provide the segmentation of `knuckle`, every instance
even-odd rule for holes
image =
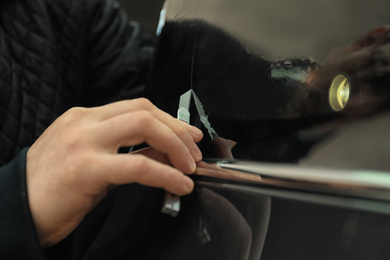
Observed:
[[[84,132],[80,129],[69,129],[64,132],[64,133],[62,137],[61,137],[63,145],[67,150],[72,151],[73,154],[77,154],[84,149],[85,145],[86,145]]]
[[[146,111],[142,110],[144,111],[138,111],[135,117],[135,118],[137,121],[137,125],[141,127],[141,128],[146,126],[150,125],[153,119],[153,117],[150,112]]]
[[[187,129],[183,126],[180,125],[177,129],[176,132],[177,135],[182,139],[186,138],[188,134],[188,133]]]
[[[136,172],[140,173],[141,172],[146,172],[148,169],[149,168],[148,161],[145,156],[141,155],[134,155],[133,159],[134,159],[132,163],[132,167],[135,171]]]
[[[73,107],[71,108],[67,111],[66,111],[64,115],[72,117],[79,117],[85,115],[87,113],[88,109],[83,107]]]
[[[81,107],[73,107],[68,110],[60,117],[63,124],[65,125],[69,125],[78,124],[79,121],[86,116],[89,111],[89,109]]]
[[[137,100],[136,98],[136,103],[137,101],[138,105],[141,109],[150,111],[154,109],[154,105],[149,100],[145,98],[138,98]]]

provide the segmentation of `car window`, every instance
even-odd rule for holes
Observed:
[[[383,0],[367,1],[337,0],[325,1],[321,0],[292,2],[286,0],[240,1],[234,0],[194,1],[170,0],[165,2],[158,32],[160,42],[149,87],[151,99],[160,107],[175,116],[180,95],[192,88],[203,109],[208,121],[219,137],[229,140],[233,158],[268,162],[289,163],[353,169],[390,170],[390,147],[387,135],[389,127],[389,98],[390,24],[388,12],[390,2]],[[206,143],[213,137],[208,134],[206,140],[200,144],[206,157],[225,157]],[[194,102],[191,107],[191,123],[208,132],[203,121],[195,116],[199,110]]]
[[[181,113],[191,124],[203,129],[204,139],[199,145],[204,155],[204,162],[198,164],[196,179],[197,187],[187,211],[182,212],[175,230],[185,230],[182,243],[179,251],[192,259],[260,259],[311,259],[388,259],[390,199],[390,140],[387,135],[390,131],[390,25],[390,2],[385,0],[362,1],[344,0],[167,0],[162,11],[158,30],[159,42],[148,86],[148,97],[159,107],[174,116]],[[175,259],[171,251],[166,251],[166,244],[162,244],[163,259]],[[191,231],[190,219],[199,224],[196,232]],[[183,102],[183,97],[188,98],[190,89],[190,102]]]

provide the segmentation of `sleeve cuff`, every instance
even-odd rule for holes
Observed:
[[[25,148],[9,163],[0,168],[0,253],[1,259],[46,259],[42,249],[40,246],[34,224],[32,219],[28,201],[26,179],[26,154],[29,149]]]

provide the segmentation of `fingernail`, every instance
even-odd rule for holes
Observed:
[[[203,136],[203,133],[199,128],[189,125],[190,132],[195,136]]]
[[[196,164],[194,160],[191,166],[191,173],[194,173],[196,169],[197,165],[196,167]]]
[[[193,181],[189,178],[185,176],[183,176],[184,180],[184,192],[186,193],[190,193],[193,189],[194,185]]]
[[[193,150],[196,157],[196,161],[200,161],[202,158],[202,154],[199,148],[196,144],[194,144],[194,148]]]

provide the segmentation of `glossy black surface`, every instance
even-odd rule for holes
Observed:
[[[172,14],[173,19],[167,19],[161,33],[158,53],[150,84],[150,98],[161,108],[176,116],[179,96],[189,89],[193,90],[200,99],[209,120],[220,137],[232,140],[238,144],[233,149],[234,158],[278,162],[299,162],[300,160],[315,157],[311,152],[323,141],[333,147],[330,152],[343,148],[342,158],[320,162],[316,160],[315,164],[340,166],[340,160],[354,160],[343,164],[353,168],[363,158],[372,153],[372,147],[378,144],[376,127],[382,139],[386,138],[387,116],[383,115],[381,120],[373,121],[374,116],[386,112],[389,106],[389,71],[390,47],[388,42],[390,28],[382,24],[380,29],[364,32],[361,36],[354,31],[343,36],[350,41],[344,46],[334,46],[326,50],[328,55],[323,62],[314,61],[310,52],[303,57],[301,53],[293,54],[289,59],[277,60],[268,59],[250,49],[243,39],[235,38],[236,34],[223,27],[203,19],[186,19],[181,17],[177,9],[179,18]],[[336,113],[329,104],[329,91],[333,78],[341,73],[347,76],[351,82],[349,99],[344,109]],[[348,136],[354,136],[353,140],[340,140],[335,145],[331,138],[336,129]],[[386,159],[378,164],[386,164],[386,168],[378,166],[377,162],[360,166],[365,168],[390,169]],[[201,123],[196,118],[196,109],[191,106],[192,124],[202,127]],[[363,132],[354,131],[353,123],[358,127],[369,124],[378,126],[367,129]],[[319,48],[318,54],[326,52],[321,46],[311,46],[308,51]],[[202,1],[198,4],[206,11],[209,6],[207,2]],[[207,157],[219,156],[204,148]],[[372,145],[359,139],[372,139]],[[349,18],[349,10],[345,10],[345,21]],[[332,22],[332,13],[327,20],[324,24]],[[222,12],[219,8],[214,10],[215,14]],[[362,20],[359,24],[367,24],[366,20]],[[286,37],[285,41],[287,46],[290,38]],[[253,29],[260,25],[252,24]],[[348,153],[355,154],[354,159]],[[382,9],[379,4],[376,9]],[[384,153],[389,154],[388,148]]]
[[[389,111],[390,85],[390,26],[389,3],[385,1],[355,3],[351,1],[302,1],[291,3],[287,1],[171,1],[166,1],[164,26],[160,26],[158,49],[149,83],[149,98],[159,107],[176,117],[180,96],[191,88],[194,94],[190,108],[191,124],[203,129],[205,138],[199,145],[207,161],[214,164],[201,163],[194,178],[198,187],[191,196],[182,198],[182,209],[178,218],[169,219],[169,235],[158,247],[161,259],[388,259],[390,231],[390,182],[387,176],[390,171],[390,115]],[[253,171],[228,168],[227,163],[237,164],[238,158],[244,166],[248,160],[271,164],[272,172],[262,164]],[[319,177],[321,172],[325,178],[309,178],[311,174]],[[332,92],[331,87],[336,81],[336,91]],[[293,167],[295,172],[285,170]],[[229,159],[224,161],[209,158]]]

